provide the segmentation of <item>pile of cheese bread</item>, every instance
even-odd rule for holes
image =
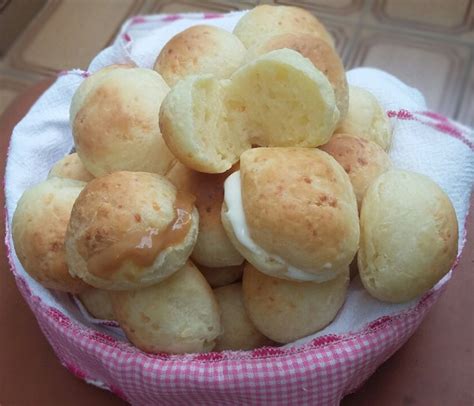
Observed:
[[[449,198],[433,181],[423,175],[393,168],[388,153],[392,136],[389,119],[373,95],[360,88],[348,86],[345,71],[330,34],[312,14],[295,7],[261,5],[243,15],[232,33],[207,25],[196,25],[174,36],[158,54],[153,70],[128,64],[107,66],[85,79],[74,95],[70,109],[70,120],[76,151],[56,163],[45,181],[25,191],[17,206],[12,227],[15,250],[25,270],[45,287],[77,295],[94,318],[116,320],[134,345],[147,352],[185,353],[224,350],[244,350],[285,343],[313,334],[331,323],[344,303],[351,275],[358,274],[369,294],[382,301],[397,303],[413,300],[434,286],[450,269],[457,255],[457,219]]]

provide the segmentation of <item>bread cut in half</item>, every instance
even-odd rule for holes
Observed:
[[[225,194],[222,216],[223,225],[230,239],[245,258],[260,271],[274,277],[300,281],[324,281],[336,278],[340,272],[347,268],[357,252],[359,237],[359,224],[356,199],[348,176],[340,165],[328,154],[318,149],[298,148],[255,148],[242,154],[239,171],[229,176],[225,183]]]
[[[86,183],[75,180],[53,177],[26,190],[18,202],[12,221],[12,235],[16,254],[25,271],[33,278],[45,287],[65,292],[78,293],[88,287],[81,279],[74,277],[69,274],[66,262],[65,236],[73,205]]]
[[[224,82],[218,80],[209,74],[200,76],[189,76],[179,82],[174,86],[161,105],[159,123],[163,137],[168,147],[181,163],[188,167],[197,171],[209,173],[222,173],[228,170],[239,159],[240,153],[250,147],[249,141],[237,134],[232,134],[226,119],[227,115],[223,102],[225,97]]]
[[[214,348],[216,339],[221,333],[220,312],[212,290],[204,278],[191,262],[187,262],[181,269],[165,280],[152,286],[142,289],[119,292],[110,292],[114,313],[121,327],[134,345],[144,351],[152,353],[164,352],[177,354],[182,353],[207,352]]]
[[[164,79],[171,88],[179,81],[189,75],[204,74],[211,74],[218,78],[227,78],[242,65],[246,50],[240,40],[233,34],[220,28],[207,25],[196,25],[184,30],[172,38],[163,48],[157,58],[154,68]]]
[[[54,164],[49,173],[47,178],[53,177],[57,177],[69,179],[80,180],[78,181],[88,182],[95,178],[84,166],[77,153],[73,153],[66,156]]]
[[[224,182],[226,178],[232,171],[232,169],[222,174],[206,174],[191,170],[178,161],[166,176],[179,190],[188,192],[195,196],[195,205],[199,213],[199,231],[197,239],[192,255],[193,261],[198,264],[210,267],[225,267],[241,265],[244,259],[229,240],[222,225],[221,218],[221,209],[224,196]]]
[[[186,166],[197,171],[211,173],[223,173],[239,160],[240,155],[252,145],[267,146],[282,146],[316,147],[327,142],[332,134],[339,118],[339,112],[336,106],[334,92],[328,79],[307,59],[294,50],[282,49],[265,54],[239,69],[227,80],[218,80],[211,76],[191,76],[179,82],[166,97],[162,104],[160,112],[160,127],[166,143],[174,155]]]
[[[389,156],[379,145],[374,142],[347,134],[336,134],[331,137],[328,143],[319,148],[331,155],[344,168],[350,179],[356,196],[359,209],[367,189],[375,180],[378,176],[391,168],[391,162]]]
[[[90,181],[75,202],[71,215],[66,238],[67,260],[71,275],[77,276],[96,288],[111,290],[119,290],[134,289],[154,284],[168,277],[183,266],[192,252],[197,237],[199,217],[191,196],[178,192],[174,186],[162,176],[143,172],[116,172]]]
[[[397,303],[409,301],[416,298],[431,289],[451,268],[456,258],[458,247],[458,225],[456,215],[450,199],[436,183],[426,176],[412,172],[397,170],[390,170],[379,176],[369,188],[363,200],[360,219],[361,231],[360,249],[358,253],[358,267],[361,280],[368,292],[376,298],[383,301]]]
[[[335,133],[346,133],[375,142],[379,145],[387,152],[390,148],[392,137],[392,129],[390,121],[386,113],[373,94],[366,90],[356,86],[349,86],[349,106],[348,111],[345,117],[338,125]]]
[[[215,351],[232,350],[250,350],[272,344],[272,341],[266,337],[259,331],[256,328],[248,316],[243,302],[242,287],[242,283],[235,283],[230,285],[225,286],[215,289],[214,293],[220,309],[221,315],[221,321],[223,332],[216,340]]]
[[[274,50],[288,48],[296,51],[306,58],[310,60],[312,64],[326,76],[331,84],[335,94],[336,104],[340,114],[339,120],[343,119],[347,113],[349,101],[349,91],[345,72],[343,64],[337,52],[334,48],[321,38],[311,33],[286,33],[268,37],[250,47],[247,51],[246,58],[247,62],[255,59],[261,55],[265,54]]]
[[[268,37],[286,33],[307,33],[319,36],[330,45],[334,47],[334,40],[324,26],[314,15],[307,11],[297,7],[285,6],[259,5],[248,12],[242,17],[234,28],[233,32],[241,41],[248,48]]]
[[[95,176],[99,176],[121,170],[132,171],[139,171],[164,174],[169,170],[175,160],[163,141],[159,127],[158,118],[161,102],[169,91],[169,87],[160,75],[151,69],[117,66],[103,69],[87,78],[77,90],[72,100],[70,111],[70,122],[77,152],[86,169]]]
[[[244,303],[248,316],[258,330],[267,337],[279,343],[289,343],[319,331],[325,327],[335,318],[345,299],[349,282],[349,271],[347,267],[340,272],[336,278],[322,283],[290,281],[272,277],[260,272],[250,264],[246,264],[242,281]]]

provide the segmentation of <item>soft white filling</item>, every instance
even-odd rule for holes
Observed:
[[[290,279],[302,281],[310,281],[323,282],[332,279],[335,275],[329,262],[324,265],[324,271],[320,270],[316,275],[310,271],[300,269],[293,266],[277,255],[271,254],[254,242],[250,235],[245,216],[242,199],[241,189],[240,170],[230,175],[224,183],[225,195],[224,199],[227,207],[227,218],[231,224],[235,235],[239,242],[256,256],[274,264],[276,269]]]

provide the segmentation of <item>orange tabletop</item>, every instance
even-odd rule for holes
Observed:
[[[474,339],[474,273],[474,221],[472,217],[468,221],[468,239],[459,265],[448,288],[409,341],[393,357],[383,364],[357,393],[348,396],[343,400],[342,405],[472,405],[474,401],[474,356],[472,350]],[[87,384],[76,378],[61,366],[40,330],[32,313],[20,295],[10,272],[4,247],[2,243],[0,260],[0,406],[19,405],[86,405],[91,406],[122,405],[126,403],[110,393]],[[47,80],[29,89],[12,103],[0,119],[0,157],[4,171],[6,153],[12,129],[51,82]]]

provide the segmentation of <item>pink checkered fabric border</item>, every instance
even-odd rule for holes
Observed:
[[[175,356],[146,354],[123,342],[119,342],[107,335],[83,327],[54,309],[45,306],[29,292],[29,288],[22,279],[17,279],[21,292],[34,312],[41,328],[63,365],[79,378],[110,390],[132,404],[143,405],[158,404],[167,405],[193,404],[198,405],[260,405],[264,404],[281,405],[295,404],[336,405],[344,395],[356,389],[411,336],[442,291],[438,290],[425,296],[415,308],[396,316],[380,318],[372,323],[359,334],[321,337],[300,348],[292,349],[266,348],[253,351],[200,354],[189,356]]]
[[[216,352],[204,354],[171,355],[165,354],[146,354],[128,343],[119,341],[108,335],[86,327],[55,309],[44,304],[39,297],[33,295],[26,281],[16,272],[11,258],[10,233],[7,227],[6,243],[11,267],[20,291],[35,315],[42,330],[61,362],[69,371],[87,382],[108,390],[134,405],[160,404],[165,405],[260,405],[264,404],[281,405],[295,404],[336,405],[345,395],[354,391],[386,360],[403,345],[416,329],[444,289],[445,285],[426,294],[415,307],[393,316],[384,316],[367,325],[362,331],[350,334],[321,336],[298,348],[281,348],[269,347],[243,352]]]

